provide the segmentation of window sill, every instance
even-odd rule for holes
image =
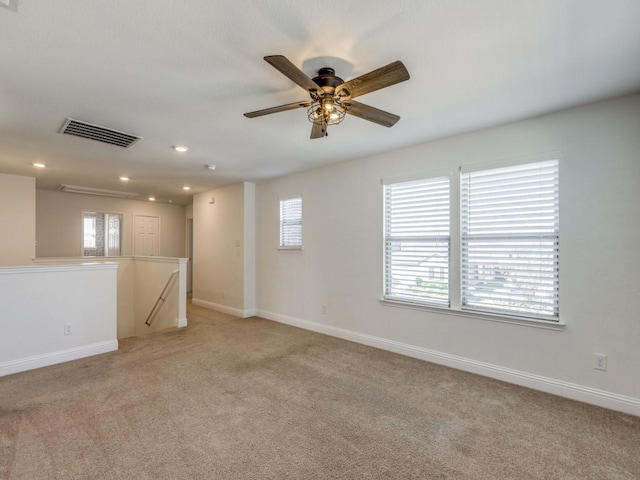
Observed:
[[[483,313],[460,310],[454,310],[449,308],[433,306],[416,303],[380,298],[381,305],[385,306],[410,309],[430,312],[466,318],[470,318],[489,321],[519,325],[530,327],[560,331],[564,330],[566,324],[561,321],[557,322],[505,315]]]
[[[285,252],[297,252],[301,253],[302,251],[302,246],[279,246],[278,249],[278,251]]]

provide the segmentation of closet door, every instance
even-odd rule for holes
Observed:
[[[134,230],[135,234],[134,241],[134,255],[139,256],[160,256],[160,221],[159,217],[147,216],[142,216],[136,215],[134,218]]]

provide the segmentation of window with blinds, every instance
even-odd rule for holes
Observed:
[[[386,184],[384,190],[385,225],[385,299],[445,306],[449,305],[450,201],[450,177],[437,177],[405,182]]]
[[[302,197],[295,197],[290,199],[280,200],[280,248],[291,248],[293,249],[302,247]]]
[[[559,263],[559,183],[558,160],[552,160],[500,168],[461,172],[461,309],[466,310],[521,316],[558,321]]]

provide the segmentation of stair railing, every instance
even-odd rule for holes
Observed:
[[[165,301],[165,295],[168,290],[171,283],[174,277],[179,273],[179,269],[175,269],[171,274],[158,298],[155,303],[146,320],[145,324],[150,327],[157,314]]]

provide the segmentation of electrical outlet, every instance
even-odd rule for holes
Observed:
[[[607,355],[603,354],[594,354],[595,356],[595,363],[594,368],[600,370],[606,371],[607,369]]]
[[[72,333],[72,324],[70,323],[65,323],[64,326],[64,335],[71,335]]]
[[[325,304],[321,305],[321,308],[322,314],[327,314],[328,312],[328,310],[327,305],[323,305]]]

